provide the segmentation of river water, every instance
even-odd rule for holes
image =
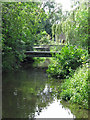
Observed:
[[[43,118],[73,118],[71,119],[78,118],[87,118],[88,116],[88,111],[83,109],[79,109],[79,106],[75,104],[71,105],[65,101],[63,101],[59,99],[56,98],[58,98],[57,93],[59,89],[62,82],[62,80],[53,80],[49,78],[48,77],[45,71],[46,71],[46,69],[41,67],[26,67],[28,68],[23,68],[21,69],[16,72],[11,72],[3,73],[3,77],[2,84],[3,84],[2,91],[2,114],[3,118]]]

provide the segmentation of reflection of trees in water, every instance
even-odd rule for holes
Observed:
[[[46,85],[46,81],[47,79],[45,73],[42,72],[42,70],[36,70],[32,71],[26,70],[28,71],[23,71],[23,73],[21,72],[13,74],[8,74],[2,79],[4,79],[3,86],[3,117],[6,118],[24,118],[31,117],[31,118],[35,117],[35,113],[37,113],[39,115],[43,108],[44,108],[50,104],[53,100],[53,98],[51,94],[51,90],[50,86]]]
[[[18,101],[20,108],[20,110],[22,106],[23,108],[21,109],[23,109],[25,113],[26,110],[26,113],[24,117],[26,116],[27,117],[28,116],[32,118],[35,117],[35,112],[38,116],[39,115],[43,108],[44,108],[49,105],[49,102],[50,104],[53,100],[53,98],[51,94],[51,90],[49,86],[41,85],[39,90],[38,88],[35,92],[34,90],[34,93],[31,93],[27,95],[27,92],[26,95],[26,99],[25,97],[23,101],[22,98],[22,96],[18,98],[20,98]],[[46,88],[47,86],[47,90]],[[46,89],[43,89],[44,88]],[[22,101],[22,104],[21,102]]]
[[[38,94],[39,98],[38,100],[37,98],[37,110],[36,111],[38,115],[39,115],[42,110],[43,109],[50,104],[53,100],[54,99],[52,95],[51,94],[51,90],[50,85],[49,87],[46,83],[46,85],[43,91],[42,91]]]
[[[25,118],[30,117],[28,118],[33,118],[37,115],[39,115],[41,111],[45,108],[46,108],[51,102],[52,104],[55,94],[57,98],[57,93],[61,90],[60,85],[62,81],[63,80],[53,80],[55,79],[49,80],[49,79],[47,80],[46,74],[40,69],[30,69],[20,72],[4,74],[3,79],[3,89],[2,87],[3,92],[2,107],[3,117],[6,118]],[[76,108],[76,103],[75,106],[71,105],[72,107],[67,103],[63,101],[62,104],[65,109],[69,108],[76,117],[80,117],[82,116],[87,117],[87,111],[84,111],[86,110]]]

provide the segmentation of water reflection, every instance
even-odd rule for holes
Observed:
[[[40,105],[43,106],[41,107],[46,106],[47,102],[47,97],[49,96],[43,95],[43,99],[45,96],[45,100],[46,100],[43,104],[42,99],[42,95],[40,95],[42,92],[45,86],[46,76],[46,74],[40,70],[36,69],[28,69],[30,70],[23,71],[23,70],[19,72],[7,74],[3,74],[3,110],[2,108],[3,112],[3,116],[7,118],[27,118],[30,113],[31,117],[34,117],[34,112],[35,114],[37,103],[38,105],[38,111],[39,113]]]
[[[68,108],[63,107],[63,106],[60,102],[62,101],[57,101],[56,96],[55,98],[56,92],[56,88],[58,88],[58,85],[55,89],[55,87],[58,83],[58,82],[50,83],[48,80],[47,74],[46,74],[44,69],[38,68],[28,68],[30,69],[19,70],[21,71],[7,73],[3,73],[3,80],[2,85],[3,83],[2,94],[3,92],[2,100],[3,100],[2,104],[2,108],[3,118],[46,118],[73,118],[75,117]],[[60,83],[59,83],[59,87],[60,87]]]
[[[71,112],[69,109],[65,109],[62,105],[61,103],[60,105],[60,100],[55,99],[52,103],[53,104],[51,104],[46,108],[48,109],[44,108],[38,117],[36,114],[36,118],[75,118],[75,117]]]

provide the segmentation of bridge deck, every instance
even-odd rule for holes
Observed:
[[[57,50],[62,48],[62,47],[66,45],[35,45],[33,46],[34,50],[35,50],[39,51],[37,50],[44,51],[50,51],[51,47],[53,50],[53,47],[56,47]]]
[[[37,47],[41,47],[39,46],[43,47],[47,47],[54,46],[52,47],[56,46],[55,47],[59,46],[64,47],[66,45],[34,45],[34,48],[36,46]]]
[[[39,47],[41,46],[37,47],[38,46],[34,47],[32,47],[36,50],[47,51],[49,51],[50,50],[48,46]]]
[[[59,53],[60,55],[60,52],[58,50],[57,52],[55,51],[50,52],[52,51],[26,51],[26,53],[25,54],[30,56],[31,57],[52,57],[52,54]]]

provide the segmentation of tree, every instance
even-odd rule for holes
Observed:
[[[71,11],[70,12],[66,19],[65,18],[63,22],[63,18],[60,24],[58,24],[54,25],[53,30],[53,34],[54,32],[57,36],[62,32],[64,33],[66,37],[67,43],[74,45],[80,46],[84,48],[87,48],[88,46],[88,7],[87,2],[80,2],[78,6],[76,7]]]
[[[40,3],[34,2],[16,2],[12,2],[10,3],[3,3],[2,6],[2,34],[3,40],[2,38],[3,54],[3,68],[8,69],[14,69],[18,67],[21,61],[23,61],[24,57],[25,57],[24,53],[26,49],[29,49],[33,47],[34,43],[39,41],[39,39],[37,37],[37,33],[44,30],[43,25],[41,21],[43,19],[44,22],[45,20],[47,15],[45,13],[39,6]]]
[[[52,0],[46,0],[42,2],[42,6],[43,10],[47,13],[48,17],[46,20],[45,25],[45,29],[48,34],[52,37],[52,25],[55,23],[57,23],[61,20],[62,16],[62,8],[61,4],[58,4],[56,3]]]

